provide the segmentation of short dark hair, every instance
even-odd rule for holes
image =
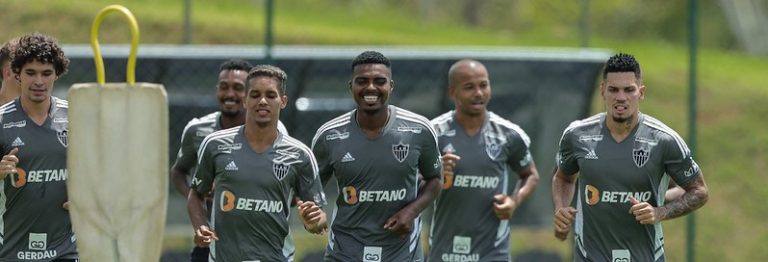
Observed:
[[[250,80],[254,78],[259,77],[265,76],[274,78],[279,81],[279,90],[281,95],[285,95],[286,90],[287,74],[283,70],[278,67],[271,65],[257,65],[253,66],[249,72],[247,79],[249,90],[250,88]]]
[[[238,59],[232,59],[222,63],[219,68],[219,72],[227,70],[240,70],[244,71],[249,72],[253,66],[248,62],[244,60]]]
[[[603,79],[605,79],[608,73],[634,72],[636,79],[640,80],[642,79],[640,66],[638,62],[633,55],[624,53],[618,53],[608,59],[603,69]]]
[[[376,51],[365,51],[360,54],[353,60],[351,66],[353,70],[355,66],[362,64],[382,64],[389,68],[391,67],[390,61],[387,57],[380,53]]]
[[[12,53],[11,67],[14,73],[19,74],[24,65],[35,60],[42,63],[48,63],[53,65],[55,70],[56,76],[60,76],[66,73],[70,61],[64,54],[56,39],[53,37],[36,32],[24,35],[19,38],[18,45]]]
[[[2,66],[7,62],[11,61],[11,54],[18,44],[18,37],[16,37],[4,43],[0,49],[0,66]],[[0,75],[0,79],[4,78],[3,77],[1,73]]]

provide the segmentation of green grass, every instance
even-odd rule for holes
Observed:
[[[768,211],[762,199],[767,199],[768,135],[767,107],[768,59],[717,47],[729,45],[733,40],[724,39],[722,17],[709,15],[702,18],[702,48],[699,53],[698,80],[698,117],[696,159],[701,166],[710,189],[710,202],[697,213],[696,255],[699,261],[760,261],[768,256],[768,227],[763,223]],[[392,1],[334,1],[278,0],[276,9],[275,40],[278,44],[366,45],[458,45],[527,46],[577,46],[578,5],[570,2],[557,5],[540,2],[524,5],[509,14],[502,23],[484,22],[487,26],[472,28],[460,24],[455,17],[443,13],[430,20],[416,18],[410,2],[393,7]],[[651,8],[644,2],[631,3],[629,7],[615,2],[598,2],[593,10],[593,20],[604,25],[621,20],[634,21],[626,27],[593,26],[592,46],[633,53],[639,58],[644,70],[644,81],[648,88],[641,110],[658,118],[688,138],[688,51],[685,42],[685,14],[664,25],[662,18],[651,20],[654,14],[670,14],[667,8],[680,7],[679,3],[672,2]],[[0,22],[6,26],[0,33],[0,40],[28,31],[41,31],[55,35],[65,43],[83,43],[88,41],[90,24],[97,10],[113,1],[100,0],[78,1],[18,1],[0,0],[4,7]],[[193,44],[260,44],[263,40],[264,15],[261,1],[231,0],[227,1],[193,1]],[[142,32],[142,43],[182,43],[182,1],[133,0],[124,2],[138,18]],[[570,243],[556,241],[550,234],[550,228],[517,230],[513,232],[514,253],[529,248],[542,248],[570,255]],[[685,261],[685,218],[664,222],[668,261]],[[118,16],[105,19],[101,34],[103,43],[127,42],[127,29]],[[297,258],[309,249],[322,248],[326,238],[297,234]],[[595,113],[603,108],[597,94],[592,108]],[[705,1],[705,9],[711,11],[713,4]]]

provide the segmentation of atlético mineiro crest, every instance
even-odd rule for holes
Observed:
[[[273,173],[276,178],[281,181],[282,180],[287,176],[289,169],[290,166],[286,164],[282,163],[273,163]]]
[[[633,149],[633,160],[637,167],[643,167],[647,162],[650,157],[650,150],[646,150],[646,149],[641,148],[639,149]]]
[[[395,145],[392,145],[392,151],[394,156],[397,161],[401,163],[404,162],[408,155],[409,151],[409,144],[404,144],[401,142]]]
[[[486,142],[486,147],[485,147],[487,155],[493,160],[495,160],[499,155],[501,151],[501,147],[497,144],[492,142]]]
[[[57,131],[57,138],[60,143],[65,147],[68,147],[68,131],[66,130],[61,130]]]

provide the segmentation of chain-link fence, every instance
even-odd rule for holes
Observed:
[[[516,215],[514,223],[532,226],[549,225],[551,217],[551,198],[546,189],[551,181],[550,171],[554,168],[554,157],[561,132],[569,122],[586,116],[601,65],[610,54],[605,50],[583,49],[550,49],[528,50],[499,48],[495,49],[400,48],[328,47],[276,47],[273,54],[274,64],[284,69],[288,75],[287,92],[290,104],[280,115],[291,135],[309,145],[317,128],[329,120],[355,107],[348,88],[351,72],[351,60],[362,51],[369,49],[378,50],[391,59],[395,87],[389,103],[432,118],[454,107],[447,96],[447,73],[451,64],[461,58],[476,58],[485,64],[489,72],[493,89],[493,97],[489,109],[522,127],[532,139],[532,151],[541,175],[539,188]],[[170,160],[175,159],[183,129],[189,120],[217,110],[215,91],[219,63],[231,58],[245,59],[254,64],[264,63],[264,49],[256,47],[234,46],[212,47],[177,46],[141,46],[135,75],[138,82],[163,83],[168,93],[170,120]],[[65,46],[65,51],[72,61],[69,72],[57,82],[57,96],[65,97],[64,91],[73,83],[96,81],[90,48],[86,46]],[[106,45],[103,49],[108,82],[124,82],[127,47]],[[172,198],[169,205],[168,224],[188,224],[183,198]]]

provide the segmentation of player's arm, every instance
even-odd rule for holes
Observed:
[[[317,162],[318,168],[318,173],[321,183],[322,188],[326,188],[325,187],[333,174],[333,169],[330,163],[330,151],[323,136],[322,138],[323,133],[318,130],[318,132],[313,139],[311,147],[311,151]]]
[[[703,174],[700,173],[693,181],[682,187],[685,191],[680,197],[669,202],[662,206],[659,211],[660,215],[660,220],[665,220],[674,218],[685,215],[703,206],[708,200],[708,188],[704,180]]]
[[[554,174],[552,181],[552,195],[555,212],[554,219],[554,231],[556,237],[561,240],[565,240],[571,229],[577,210],[570,206],[576,187],[576,175],[572,174],[566,174],[561,168],[556,168]]]
[[[300,219],[307,231],[314,234],[323,234],[328,228],[327,216],[322,207],[327,204],[325,196],[318,173],[318,167],[315,157],[309,149],[305,149],[306,157],[302,164],[298,165],[300,175],[296,186],[298,195],[300,199],[296,200]]]
[[[191,175],[190,173],[193,165],[197,163],[197,152],[194,147],[193,136],[195,135],[193,131],[192,124],[196,120],[194,119],[188,123],[183,132],[179,150],[176,160],[170,171],[170,180],[177,192],[186,198],[189,194],[190,188],[187,181],[187,177]]]
[[[494,204],[494,211],[499,219],[510,219],[521,203],[531,195],[537,185],[540,178],[534,162],[532,160],[528,166],[518,171],[519,178],[514,190],[510,196],[501,194],[494,196],[495,203]]]
[[[665,202],[667,202],[680,198],[686,191],[675,183],[674,180],[670,180],[667,191],[665,193]]]
[[[424,136],[420,138],[424,139],[422,150],[419,158],[418,169],[423,178],[423,183],[418,189],[417,196],[415,200],[409,203],[391,217],[386,220],[384,228],[403,238],[407,237],[413,230],[414,226],[414,220],[428,205],[432,203],[438,194],[442,185],[442,178],[441,174],[442,166],[441,156],[437,146],[437,141],[434,130],[430,127],[426,127],[430,132],[423,132]]]
[[[210,136],[205,138],[200,148],[198,167],[192,181],[192,185],[187,198],[187,204],[188,212],[195,234],[194,241],[197,246],[206,247],[214,240],[219,240],[216,232],[211,229],[207,221],[205,214],[206,211],[204,197],[206,193],[211,191],[215,172],[214,162],[212,154],[208,151],[210,141],[209,141]],[[225,206],[230,205],[234,205],[234,203],[221,203]],[[209,148],[216,148],[214,145]],[[228,201],[235,201],[231,199]]]

